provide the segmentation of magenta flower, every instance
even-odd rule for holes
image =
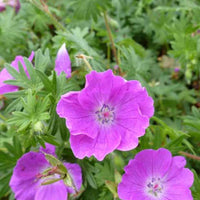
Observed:
[[[113,68],[115,69],[113,70],[118,70],[119,66],[117,65],[116,64]]]
[[[46,159],[43,153],[43,149],[39,152],[29,152],[25,154],[18,160],[17,164],[14,169],[13,174],[10,181],[10,186],[15,195],[16,200],[57,200],[55,199],[62,200],[66,200],[68,196],[68,193],[75,193],[74,188],[66,186],[63,181],[64,180],[59,180],[53,183],[49,184],[43,184],[52,181],[60,177],[59,173],[56,173],[56,167],[52,167]],[[82,182],[81,167],[77,164],[63,163],[67,169],[73,181],[75,187],[77,191],[80,189]],[[55,155],[55,149],[52,145],[46,144],[47,152],[53,152]]]
[[[0,93],[1,95],[9,92],[14,92],[18,90],[18,86],[15,86],[4,83],[4,81],[12,79],[14,79],[5,68],[0,72]],[[22,56],[16,56],[14,61],[11,63],[11,67],[12,66],[18,71],[19,71],[18,66],[19,61],[22,65],[28,77],[29,77],[28,71],[27,70]],[[34,52],[32,50],[31,56],[30,54],[29,60],[32,61],[34,56]]]
[[[66,75],[66,79],[67,78],[71,77],[71,63],[69,55],[66,49],[66,47],[65,43],[64,43],[59,50],[57,54],[57,55],[55,63],[55,72],[56,70],[58,77],[63,71]]]
[[[174,72],[178,73],[180,70],[180,68],[179,67],[175,67],[174,70]]]
[[[191,200],[193,199],[189,188],[192,186],[194,178],[192,173],[189,169],[185,168],[186,162],[185,158],[181,156],[177,156],[173,157],[172,156],[169,150],[162,148],[158,150],[144,150],[137,154],[133,160],[130,160],[128,165],[124,168],[125,172],[122,178],[122,180],[118,187],[118,194],[120,199],[125,200]]]
[[[5,10],[7,5],[12,7],[15,8],[16,14],[18,12],[21,6],[20,5],[20,1],[18,0],[0,0],[0,12],[1,12]]]
[[[103,160],[105,156],[116,149],[124,151],[130,150],[134,148],[138,145],[138,137],[139,137],[145,134],[145,130],[149,125],[149,118],[153,115],[154,111],[153,102],[152,98],[148,96],[146,89],[142,87],[138,81],[125,81],[122,77],[113,75],[111,69],[104,72],[100,72],[92,71],[90,74],[86,75],[86,84],[84,89],[79,92],[70,92],[62,96],[57,106],[57,112],[59,116],[66,119],[66,124],[70,131],[70,139],[71,147],[75,156],[81,159],[86,156],[89,157],[93,155],[99,160]]]

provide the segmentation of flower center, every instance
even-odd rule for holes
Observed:
[[[111,124],[114,120],[115,117],[114,108],[109,106],[105,104],[103,104],[103,106],[97,111],[95,113],[97,117],[97,119],[100,123],[104,125],[105,124]]]
[[[61,173],[60,175],[60,172],[57,167],[52,167],[51,169],[51,167],[46,169],[41,173],[36,174],[36,180],[37,182],[40,178],[41,182],[41,185],[46,185],[51,184],[60,180],[63,178],[62,175]]]
[[[163,186],[162,182],[160,178],[153,178],[148,181],[146,186],[148,187],[146,188],[148,193],[152,196],[156,197],[160,197],[163,192]]]

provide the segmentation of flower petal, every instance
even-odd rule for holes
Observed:
[[[94,114],[93,114],[86,109],[88,108],[83,108],[80,104],[78,100],[78,96],[79,92],[71,92],[62,96],[60,100],[57,105],[57,112],[59,116],[65,118],[66,120],[66,125],[69,129],[71,134],[74,135],[79,135],[81,134],[86,135],[94,139],[97,135],[97,128],[95,121]]]
[[[63,182],[64,181],[60,181],[56,182],[52,184],[46,185],[42,185],[38,188],[35,198],[35,200],[67,200],[68,195],[66,186],[65,185]]]
[[[169,186],[172,187],[177,185],[181,186],[181,185],[185,187],[189,187],[187,188],[191,187],[194,181],[194,176],[192,172],[188,169],[187,168],[183,168],[178,175],[172,178],[167,181],[167,185],[171,185]]]
[[[66,79],[67,78],[71,77],[71,63],[69,55],[66,49],[66,47],[65,43],[64,43],[59,50],[57,54],[57,55],[55,63],[55,72],[56,70],[58,77],[63,71],[66,75]]]
[[[19,87],[17,86],[15,86],[4,83],[4,81],[13,79],[13,78],[6,69],[3,69],[0,73],[0,94],[4,94],[9,92],[13,92],[17,91]],[[11,67],[12,65],[18,72],[19,70],[18,66],[19,62],[21,63],[28,77],[29,77],[28,71],[27,70],[22,56],[16,56],[14,61],[11,63]],[[32,50],[32,52],[30,56],[29,59],[31,62],[34,56],[34,52]]]
[[[11,66],[13,66],[18,72],[19,70],[19,66],[18,68],[19,63],[19,61],[22,65],[24,69],[27,76],[30,77],[24,61],[23,56],[16,56],[15,59],[11,64]],[[31,54],[28,59],[30,62],[33,60],[34,56],[34,51],[32,51]]]
[[[25,180],[18,176],[14,176],[16,175],[14,173],[12,176],[9,184],[12,190],[15,194],[15,198],[18,200],[34,200],[35,194],[37,190],[38,186],[38,183],[34,178],[26,179]]]
[[[190,190],[178,185],[174,186],[174,184],[172,187],[168,188],[164,197],[164,200],[193,200],[193,198]]]
[[[72,163],[64,163],[64,164],[72,178],[77,191],[79,191],[81,187],[82,183],[82,175],[81,168],[78,164]],[[68,192],[71,193],[75,193],[74,189],[68,187]]]
[[[138,134],[131,131],[130,133],[130,131],[126,131],[123,136],[123,132],[121,132],[121,138],[122,138],[120,143],[118,147],[117,146],[117,150],[125,151],[129,151],[129,150],[133,149],[138,146],[138,138],[135,136],[133,136]]]
[[[14,169],[13,174],[18,177],[20,177],[25,180],[28,179],[35,177],[39,173],[45,168],[48,166],[49,166],[49,164],[46,160],[44,155],[42,153],[34,152],[29,152],[25,154],[18,160],[18,161]]]
[[[175,156],[177,157],[173,157],[171,167],[170,165],[170,169],[169,169],[167,174],[166,175],[166,181],[168,181],[173,178],[177,176],[182,170],[186,163],[186,161],[184,157],[182,156]]]
[[[111,101],[108,99],[112,98],[113,94],[113,93],[115,90],[119,90],[121,85],[122,86],[125,82],[124,79],[119,76],[114,76],[112,70],[108,70],[104,72],[100,72],[92,71],[90,74],[86,75],[86,83],[85,87],[81,92],[79,98],[80,103],[83,105],[89,105],[92,103],[90,102],[95,102],[96,107],[97,106],[103,102],[106,104],[107,103]]]
[[[39,151],[42,153],[45,152],[43,153],[51,154],[56,157],[57,157],[55,153],[56,149],[56,147],[55,146],[48,143],[45,143],[45,147],[47,148],[40,147]]]
[[[170,151],[166,149],[162,148],[159,149],[155,151],[154,150],[155,154],[153,158],[153,175],[155,176],[159,176],[160,178],[164,176],[168,171],[171,165],[172,161],[172,155]]]
[[[124,169],[126,173],[122,176],[122,180],[118,187],[118,193],[120,198],[123,199],[130,200],[134,200],[136,199],[141,200],[145,199],[149,200],[145,195],[144,190],[146,178],[148,175],[146,169],[145,170],[146,167],[143,163],[136,160],[130,160],[128,165]]]
[[[135,100],[138,104],[140,108],[142,114],[148,116],[148,117],[152,117],[154,113],[154,108],[153,103],[154,105],[153,99],[149,96],[148,95],[148,94],[145,88],[143,88],[143,90],[139,92],[138,93],[136,98],[135,99]]]
[[[28,59],[31,63],[35,55],[35,52],[33,51],[32,50],[31,54]]]
[[[191,187],[193,183],[194,179],[194,175],[193,174],[189,169],[183,167],[186,165],[186,161],[184,157],[182,156],[174,156],[173,159],[172,164],[167,174],[166,175],[166,180],[167,184],[171,186],[174,185],[184,185],[186,187]]]
[[[71,147],[74,154],[77,158],[82,159],[86,156],[89,157],[93,155],[100,161],[102,161],[106,155],[113,151],[119,144],[121,139],[121,135],[119,134],[118,130],[116,130],[102,129],[101,131],[100,129],[97,137],[93,139],[88,137],[84,135],[79,135],[75,136],[71,135],[70,140]]]
[[[18,86],[9,85],[5,83],[4,82],[4,81],[9,80],[14,78],[8,73],[9,72],[5,69],[3,69],[0,73],[0,94],[4,94],[10,92],[14,92],[18,90]]]

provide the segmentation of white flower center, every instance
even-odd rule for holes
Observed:
[[[163,185],[162,180],[159,178],[153,178],[155,177],[152,178],[147,181],[146,190],[148,194],[154,197],[156,197],[160,198],[163,193],[164,188]]]
[[[115,117],[114,108],[105,104],[103,104],[103,105],[99,110],[95,112],[97,119],[102,125],[109,124],[111,124],[114,120]]]

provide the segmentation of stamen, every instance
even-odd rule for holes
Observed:
[[[156,197],[160,197],[162,195],[163,191],[163,186],[162,182],[160,178],[154,178],[154,177],[148,181],[147,184],[147,192],[152,196]]]
[[[107,124],[111,124],[114,120],[115,115],[114,110],[114,108],[109,106],[105,104],[103,104],[103,106],[97,111],[95,113],[97,117],[97,120],[103,125]]]

